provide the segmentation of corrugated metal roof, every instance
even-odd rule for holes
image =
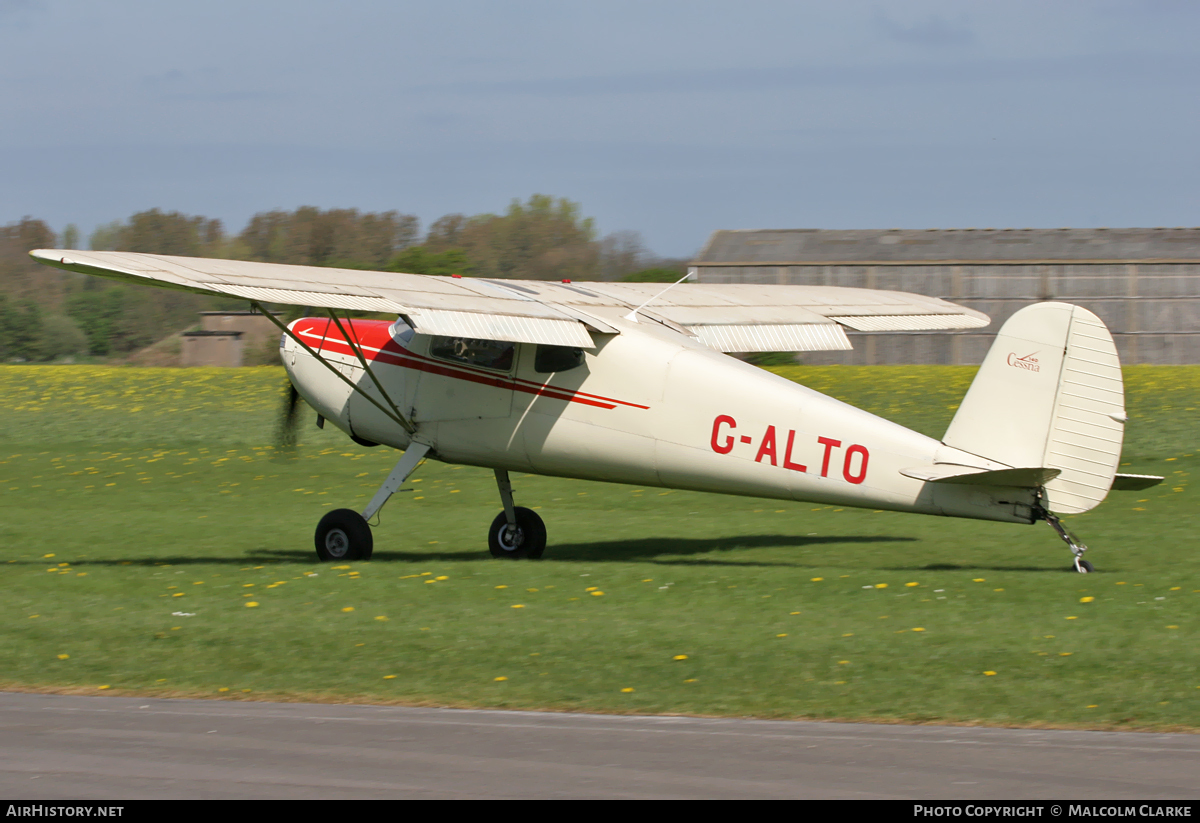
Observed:
[[[834,230],[801,229],[779,230],[723,230],[715,232],[694,263],[700,265],[849,263],[897,262],[1004,261],[1019,262],[1113,260],[1174,260],[1200,262],[1200,228],[1124,228],[1120,229],[1008,229]]]

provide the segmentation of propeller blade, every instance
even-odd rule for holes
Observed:
[[[277,443],[280,448],[289,448],[296,446],[297,438],[298,408],[300,396],[294,385],[289,382],[287,392],[278,422]]]

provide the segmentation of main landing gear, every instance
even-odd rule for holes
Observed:
[[[1090,562],[1082,559],[1082,555],[1089,548],[1065,526],[1057,516],[1047,511],[1039,506],[1034,512],[1049,524],[1070,549],[1074,556],[1073,569],[1080,573],[1094,573],[1094,568]]]
[[[544,523],[539,515],[530,509],[514,506],[511,485],[507,471],[496,469],[495,474],[504,509],[494,520],[489,530],[488,539],[489,550],[493,557],[512,559],[536,559],[542,557],[546,545],[547,535]]]
[[[328,512],[318,524],[314,538],[317,556],[322,562],[337,561],[365,561],[371,558],[373,551],[373,536],[368,522],[416,469],[431,448],[426,445],[413,442],[361,514],[349,509],[339,509]],[[504,508],[491,525],[488,535],[488,546],[493,557],[512,559],[535,559],[543,556],[547,538],[545,526],[539,515],[530,509],[514,506],[511,484],[506,470],[494,470]]]

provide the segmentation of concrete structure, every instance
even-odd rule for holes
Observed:
[[[239,367],[243,365],[244,353],[243,333],[236,331],[212,331],[202,330],[182,333],[181,365],[185,367]]]
[[[1096,313],[1111,328],[1123,363],[1200,363],[1200,228],[1148,229],[748,230],[715,232],[696,260],[700,282],[739,282],[830,285],[899,290],[943,298],[988,313],[994,324],[984,329],[956,332],[848,332],[856,349],[848,352],[809,352],[801,357],[805,363],[915,363],[980,364],[997,328],[1017,310],[1031,303],[1054,299],[1081,305]]]
[[[247,352],[258,351],[273,343],[279,336],[278,328],[265,316],[249,311],[201,311],[201,330],[182,333],[182,366],[201,366],[239,367],[244,364]]]

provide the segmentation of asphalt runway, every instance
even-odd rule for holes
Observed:
[[[636,798],[1191,799],[1200,798],[1200,735],[1055,731],[576,714],[0,693],[0,796],[33,800],[79,799],[516,798]]]

